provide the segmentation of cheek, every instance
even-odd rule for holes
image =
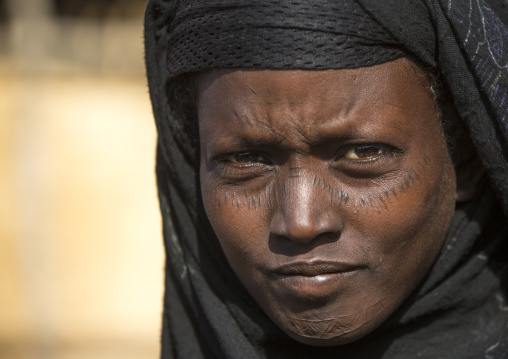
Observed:
[[[234,268],[236,263],[242,264],[243,261],[254,261],[263,256],[264,251],[268,251],[269,223],[269,212],[270,204],[265,195],[265,191],[259,188],[247,187],[240,189],[229,189],[225,186],[219,186],[211,175],[201,173],[201,189],[203,196],[203,202],[206,213],[214,231],[229,262]]]
[[[370,239],[363,242],[363,251],[377,257],[371,259],[378,264],[383,273],[391,272],[390,280],[403,276],[407,278],[413,277],[415,282],[425,274],[434,261],[446,237],[454,211],[455,176],[451,162],[430,163],[425,172],[414,185],[386,200],[386,208],[382,211],[376,212],[372,211],[360,213],[353,220],[359,229],[357,233],[361,237]],[[402,268],[407,274],[400,273]]]

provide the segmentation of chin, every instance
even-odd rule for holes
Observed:
[[[387,313],[379,311],[366,319],[367,314],[374,314],[373,311],[365,310],[367,311],[361,311],[354,315],[343,315],[332,318],[324,318],[320,315],[307,315],[302,312],[298,313],[294,312],[281,315],[279,314],[276,318],[272,318],[276,324],[280,328],[289,336],[293,339],[303,344],[314,346],[323,347],[338,346],[354,342],[368,335],[384,322]]]
[[[285,331],[289,336],[296,341],[306,345],[320,347],[325,347],[338,346],[348,344],[356,341],[362,338],[370,333],[370,331],[365,331],[357,329],[351,329],[351,331],[346,330],[343,334],[328,335],[324,335],[324,336],[320,333],[315,333],[315,335],[309,334],[300,334],[290,331]]]

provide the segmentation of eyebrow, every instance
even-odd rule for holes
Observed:
[[[239,147],[252,147],[256,148],[263,147],[285,147],[282,139],[275,138],[271,139],[259,137],[257,138],[235,137],[232,141],[228,141],[230,145],[233,145]]]
[[[290,151],[294,149],[290,142],[285,141],[285,138],[270,138],[259,136],[261,137],[243,137],[240,136],[232,138],[225,141],[220,141],[219,145],[225,145],[229,147],[243,148],[248,149],[275,148],[284,151]],[[309,147],[314,148],[321,146],[326,146],[335,143],[346,142],[363,137],[360,133],[353,131],[349,131],[343,134],[323,136],[312,138],[306,138],[305,142]]]

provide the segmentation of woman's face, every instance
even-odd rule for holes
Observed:
[[[359,339],[377,327],[394,312],[415,288],[432,265],[446,236],[455,205],[455,174],[432,98],[422,81],[417,78],[405,59],[367,68],[319,71],[289,70],[219,70],[201,75],[199,82],[198,113],[201,152],[200,175],[204,206],[209,219],[231,266],[242,283],[271,319],[292,338],[303,343],[321,346],[340,345]]]

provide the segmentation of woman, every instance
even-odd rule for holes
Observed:
[[[508,104],[505,99],[508,88],[507,53],[504,47],[506,11],[502,2],[404,1],[214,1],[210,2],[153,0],[148,3],[146,18],[146,58],[150,91],[159,133],[157,173],[168,261],[162,339],[162,358],[198,358],[504,358],[508,357],[507,250],[508,176],[506,115]]]

